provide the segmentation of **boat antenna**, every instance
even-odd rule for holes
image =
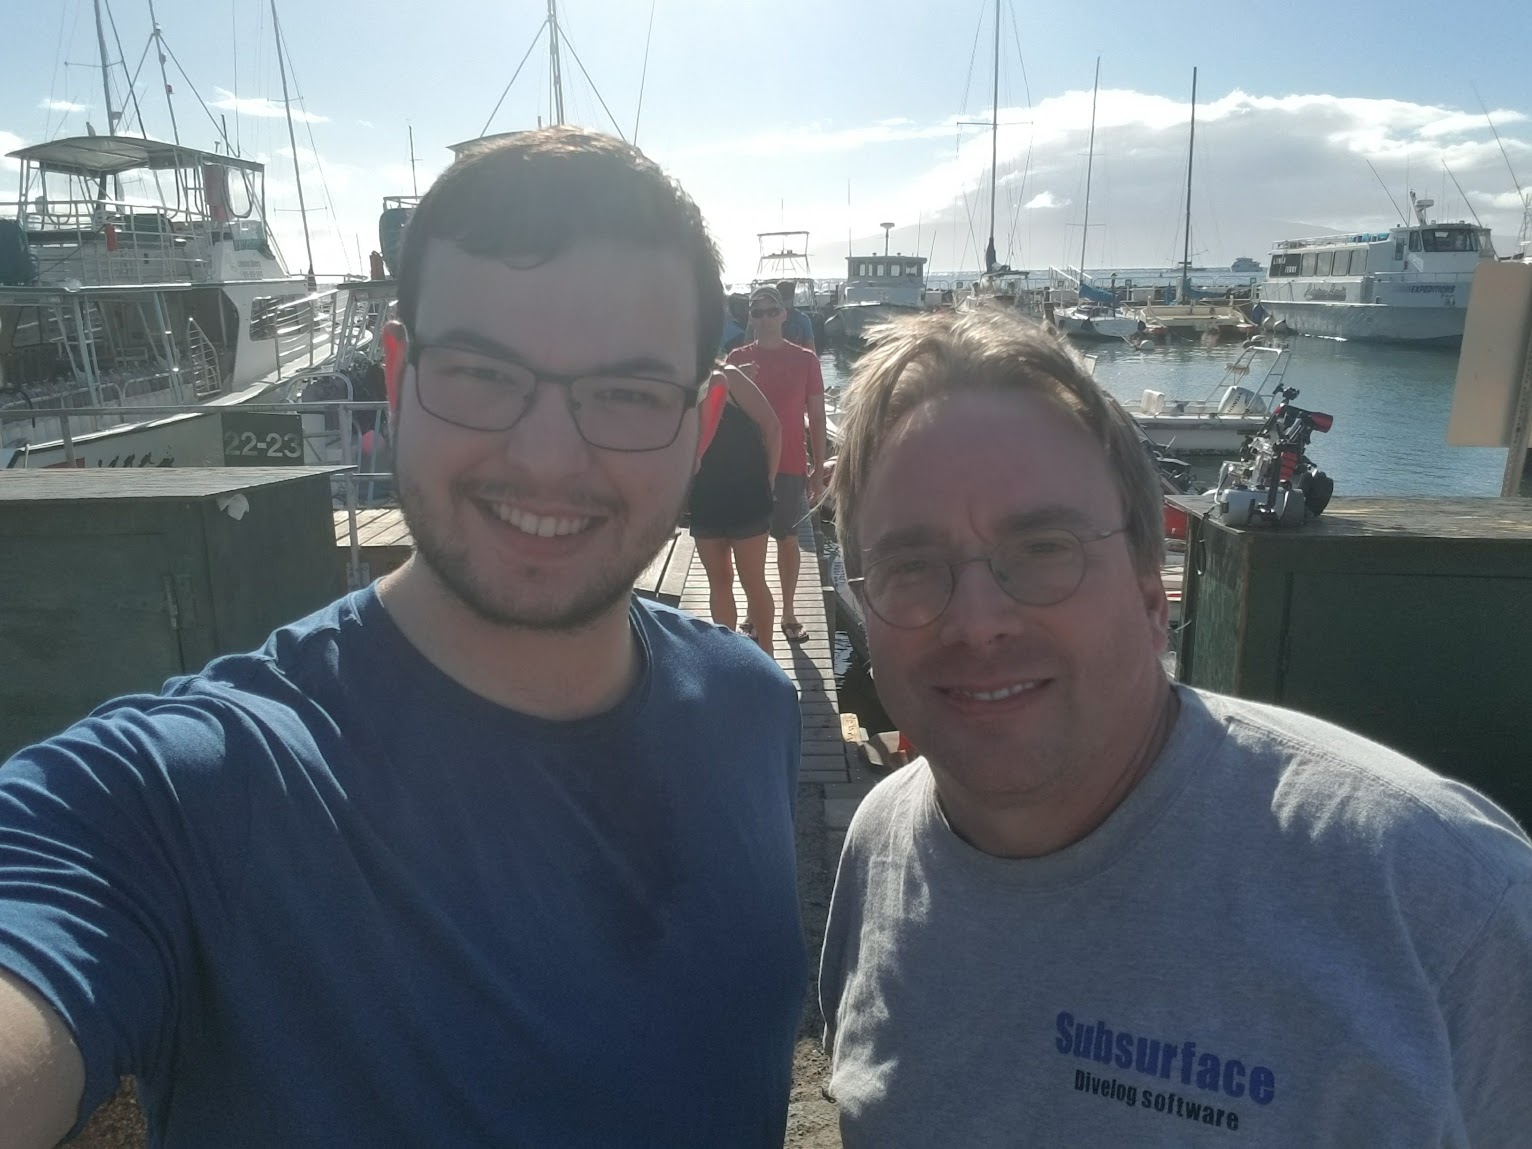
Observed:
[[[116,135],[117,124],[121,114],[115,107],[110,79],[110,65],[102,17],[102,0],[94,0],[94,9],[104,97],[107,114],[107,135]]]
[[[1190,130],[1188,152],[1187,181],[1187,193],[1185,217],[1185,230],[1180,291],[1180,301],[1183,305],[1189,302],[1190,292],[1189,278],[1190,262],[1190,237],[1192,202],[1192,185],[1195,136],[1195,119],[1197,76],[1197,68],[1194,66],[1192,80]]]
[[[1476,224],[1482,227],[1482,223],[1473,208],[1455,175],[1443,159],[1442,166],[1447,175],[1450,177],[1455,187],[1464,200],[1465,204],[1469,212],[1473,217]]]
[[[1502,140],[1486,106],[1475,85],[1473,89],[1480,104],[1488,124],[1495,139],[1519,197],[1525,202],[1525,195],[1506,151]]]
[[[1364,161],[1372,172],[1396,211],[1400,218],[1402,223],[1408,226],[1409,222],[1405,215],[1402,211],[1371,161],[1364,158]]]
[[[993,63],[992,128],[992,151],[989,237],[985,253],[986,271],[993,271],[997,258],[995,239],[996,203],[998,179],[999,60],[1001,25],[1001,0],[996,0],[995,8]]]
[[[1095,124],[1099,86],[1100,56],[1096,62],[1088,152],[1087,176],[1085,189],[1084,218],[1082,226],[1082,251],[1078,273],[1077,285],[1084,285],[1086,254],[1088,239],[1089,208],[1092,172]]]
[[[547,17],[550,45],[550,77],[552,121],[555,125],[565,124],[559,49],[560,34],[555,0],[548,0],[548,13]]]
[[[416,172],[416,157],[413,140],[413,129],[412,125],[407,124],[412,182],[412,194],[418,196],[418,184]]]
[[[640,88],[635,116],[632,144],[636,148],[638,143],[639,129],[647,75],[647,67],[650,51],[655,10],[657,0],[651,0],[651,8],[646,35],[645,49],[642,68]]]
[[[152,37],[155,41],[156,53],[162,77],[162,81],[173,134],[173,139],[178,147],[180,144],[178,126],[174,109],[171,86],[166,67],[166,55],[163,45],[162,32],[155,11],[153,0],[148,0],[148,6],[151,18],[152,30]]]
[[[291,112],[284,53],[284,44],[277,13],[276,0],[271,0],[271,7],[287,125],[293,158],[296,185],[308,263],[307,280],[309,290],[313,291],[316,285],[310,233],[308,223],[302,185],[300,167]]]

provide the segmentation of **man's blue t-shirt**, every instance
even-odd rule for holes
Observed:
[[[796,897],[793,816],[800,724],[793,688],[753,644],[672,610],[635,602],[631,615],[645,667],[628,699],[598,718],[558,724],[495,706],[448,678],[408,643],[369,588],[274,634],[259,653],[222,658],[157,695],[122,699],[0,768],[0,964],[30,983],[65,1019],[86,1061],[85,1116],[128,1074],[137,1075],[155,1145],[781,1146],[807,968]]]
[[[812,321],[808,315],[794,308],[789,308],[783,326],[783,338],[811,351],[816,351],[816,346]]]

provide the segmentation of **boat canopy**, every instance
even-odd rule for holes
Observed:
[[[207,165],[257,172],[265,170],[261,163],[220,153],[210,152],[156,140],[134,137],[90,135],[58,139],[20,149],[8,154],[8,158],[32,164],[45,171],[87,177],[116,175],[134,170],[172,170]]]

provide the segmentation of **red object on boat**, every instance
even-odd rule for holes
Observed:
[[[1310,412],[1309,416],[1315,430],[1323,433],[1329,431],[1333,425],[1334,419],[1332,415],[1318,412]]]
[[[1183,540],[1187,538],[1188,528],[1188,517],[1185,511],[1166,503],[1164,507],[1165,537]]]

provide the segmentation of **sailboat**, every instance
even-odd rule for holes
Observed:
[[[1197,68],[1192,75],[1190,130],[1187,168],[1183,255],[1177,300],[1176,304],[1146,305],[1137,313],[1146,330],[1184,339],[1199,339],[1208,343],[1242,340],[1259,329],[1228,303],[1219,303],[1207,299],[1208,294],[1193,287],[1190,282],[1190,242],[1197,80]]]
[[[1113,302],[1090,299],[1085,276],[1086,250],[1088,243],[1089,208],[1094,149],[1094,137],[1099,87],[1100,61],[1098,56],[1093,91],[1082,232],[1082,248],[1077,278],[1080,300],[1074,307],[1055,310],[1054,324],[1064,334],[1079,340],[1098,340],[1113,341],[1126,340],[1143,328],[1142,322],[1138,317],[1124,312]]]

